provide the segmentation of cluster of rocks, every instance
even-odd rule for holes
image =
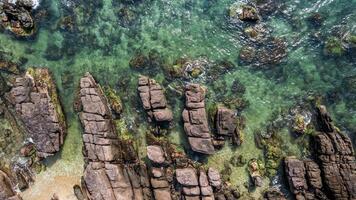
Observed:
[[[18,197],[16,190],[15,192],[15,187],[12,181],[8,175],[4,172],[1,169],[0,171],[0,199],[5,200],[19,200],[23,199],[19,196]]]
[[[32,139],[35,145],[38,157],[43,158],[52,155],[60,150],[61,145],[63,144],[66,133],[66,125],[64,116],[57,94],[56,87],[48,70],[44,68],[36,68],[34,69],[29,69],[25,75],[15,78],[12,89],[6,95],[8,101],[13,107],[19,120],[24,126],[26,133],[26,135]]]
[[[163,88],[153,79],[151,79],[145,76],[140,76],[139,79],[138,89],[139,93],[143,106],[149,117],[150,121],[153,121],[157,123],[168,123],[172,121],[173,119],[173,115],[172,111],[168,107],[166,97],[165,97]]]
[[[10,31],[16,35],[17,36],[31,36],[35,31],[35,24],[34,19],[31,13],[34,5],[35,4],[31,1],[26,0],[10,1],[6,0],[1,2],[0,3],[0,23],[2,27]]]
[[[203,166],[198,164],[187,158],[184,153],[176,151],[175,147],[166,140],[154,138],[152,143],[152,139],[148,140],[147,154],[151,164],[150,172],[151,178],[151,183],[154,195],[156,200],[164,199],[160,197],[167,199],[178,199],[201,200],[199,199],[208,200],[219,199],[223,200],[228,199],[237,199],[240,195],[237,191],[227,187],[222,180],[220,173],[216,169],[212,168],[207,169]]]
[[[251,3],[236,2],[231,5],[229,9],[228,15],[229,23],[240,28],[244,34],[240,35],[245,39],[241,42],[247,42],[240,51],[239,55],[239,59],[240,63],[245,64],[251,64],[258,67],[263,66],[268,66],[280,63],[287,54],[286,50],[286,46],[284,40],[277,38],[271,36],[271,32],[263,23],[259,23],[263,20],[260,14],[261,11],[262,15],[267,15],[273,12],[277,8],[276,2],[269,0],[265,0],[261,1],[257,1],[255,4]]]
[[[270,38],[261,44],[262,45],[255,43],[257,44],[248,45],[244,46],[240,51],[239,58],[241,63],[248,64],[252,64],[259,67],[260,66],[267,66],[280,63],[281,62],[283,58],[285,58],[287,54],[285,42],[282,39],[278,38]]]
[[[101,88],[88,72],[80,81],[79,104],[80,111],[79,115],[84,131],[83,136],[84,148],[83,152],[85,159],[85,169],[83,177],[82,186],[83,193],[76,187],[76,194],[89,199],[144,199],[167,200],[172,199],[177,200],[184,196],[187,199],[214,199],[214,193],[222,199],[225,199],[226,192],[232,195],[223,185],[219,172],[213,169],[205,170],[199,168],[199,175],[193,161],[189,160],[183,153],[177,152],[173,146],[166,139],[159,139],[149,133],[152,138],[148,137],[147,156],[150,161],[147,166],[138,159],[138,155],[123,138],[118,137],[109,104]]]
[[[184,123],[184,128],[185,132],[188,137],[189,144],[194,152],[198,152],[204,154],[213,154],[215,151],[212,136],[211,136],[208,124],[207,117],[205,109],[205,90],[198,84],[188,84],[186,87],[185,97],[186,97],[185,105],[185,109],[184,109],[182,114]]]
[[[131,149],[132,145],[123,144],[125,142],[119,139],[113,121],[110,109],[107,100],[100,87],[88,72],[80,81],[80,102],[81,108],[79,116],[84,130],[83,138],[84,146],[83,152],[85,159],[85,167],[82,184],[84,195],[89,199],[104,199],[108,200],[125,199],[150,199],[149,182],[145,165],[139,163],[136,153]]]
[[[335,128],[329,115],[326,110],[325,106],[319,106],[317,112],[318,130],[319,132],[314,136],[315,150],[317,161],[309,160],[311,159],[301,160],[294,157],[287,157],[285,160],[285,169],[291,191],[295,195],[296,199],[356,199],[355,185],[356,181],[356,165],[352,143],[349,137],[341,133]]]
[[[236,113],[232,110],[222,106],[218,106],[215,117],[215,126],[216,130],[217,140],[225,140],[225,138],[231,138],[232,144],[236,146],[240,146],[242,142],[240,130],[237,123],[237,118]]]

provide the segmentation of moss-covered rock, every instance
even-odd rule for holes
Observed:
[[[336,37],[330,37],[326,40],[324,48],[324,52],[328,55],[335,56],[343,56],[346,51],[346,50],[342,41],[342,40]]]
[[[120,97],[114,89],[109,86],[105,87],[103,87],[104,92],[108,100],[108,102],[112,111],[115,116],[120,116],[123,110],[123,107],[122,102]]]

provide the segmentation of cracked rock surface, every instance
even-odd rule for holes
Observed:
[[[139,81],[139,85],[138,90],[143,106],[149,117],[150,121],[157,122],[157,123],[170,122],[173,120],[173,115],[172,110],[168,108],[167,101],[165,96],[164,91],[160,84],[159,84],[153,79],[151,79],[145,76],[140,76]]]
[[[182,114],[183,115],[184,127],[185,132],[188,138],[188,140],[192,150],[203,154],[214,154],[215,150],[214,148],[212,139],[209,128],[205,108],[205,90],[198,84],[188,84],[186,87],[185,98],[186,96],[185,108]]]
[[[48,70],[44,68],[34,68],[36,69],[31,69],[23,76],[16,78],[11,90],[7,95],[7,99],[13,106],[17,116],[24,126],[27,136],[31,138],[36,146],[37,156],[44,158],[58,152],[63,144],[66,133],[66,124],[62,109],[57,94],[56,87]]]

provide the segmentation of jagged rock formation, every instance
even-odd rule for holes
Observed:
[[[143,199],[150,199],[151,193],[149,189],[150,185],[147,173],[146,166],[138,161],[137,155],[130,145],[119,139],[112,118],[110,109],[107,100],[100,87],[88,72],[80,81],[80,103],[81,107],[80,118],[84,131],[83,137],[84,145],[85,169],[83,177],[83,185],[84,194],[91,200],[100,200]]]
[[[170,122],[173,120],[173,115],[172,111],[168,108],[166,97],[165,97],[163,89],[156,81],[145,76],[140,76],[139,81],[139,88],[138,86],[139,95],[141,99],[143,106],[147,113],[149,117],[150,121],[153,121],[157,123]]]
[[[318,165],[314,161],[310,160],[300,160],[294,157],[286,157],[284,163],[285,161],[285,168],[291,192],[294,194],[296,199],[328,199],[322,191],[321,191],[323,186],[322,183],[321,172]]]
[[[349,137],[341,133],[335,128],[329,115],[326,110],[325,106],[318,106],[318,119],[320,131],[315,137],[316,149],[318,156],[318,160],[323,176],[323,182],[325,185],[328,196],[332,199],[356,199],[356,163],[352,143]]]
[[[7,29],[13,33],[17,36],[29,36],[33,34],[34,33],[35,25],[34,19],[31,14],[33,4],[29,3],[32,1],[14,1],[17,3],[12,3],[14,2],[9,0],[5,0],[1,2],[0,3],[0,24],[1,24],[3,28]]]
[[[14,186],[11,181],[7,174],[0,170],[0,199],[3,200],[19,200],[23,199],[21,197],[17,195],[16,191],[14,190]]]
[[[204,154],[212,154],[215,152],[208,124],[207,117],[205,109],[205,90],[198,84],[188,84],[186,87],[185,97],[186,96],[185,108],[182,114],[183,115],[184,127],[185,132],[188,137],[189,143],[193,151],[198,152]]]
[[[240,132],[237,126],[237,118],[235,112],[230,109],[220,106],[219,106],[216,113],[215,120],[215,127],[217,132],[217,136],[225,138],[226,137],[231,138],[233,144],[239,146],[242,142]]]
[[[43,158],[52,155],[60,150],[61,145],[63,144],[66,133],[66,125],[65,120],[59,100],[54,82],[48,70],[44,68],[36,68],[34,69],[29,69],[25,75],[21,77],[17,77],[10,92],[7,95],[8,102],[13,105],[20,122],[23,124],[28,137],[32,138],[37,150],[37,156]]]
[[[317,110],[317,120],[319,127],[319,132],[314,136],[315,150],[317,158],[317,162],[309,159],[305,160],[300,160],[294,157],[287,157],[285,160],[285,168],[290,188],[296,199],[333,199],[337,200],[356,199],[356,164],[352,144],[350,138],[339,132],[337,128],[335,128],[329,115],[326,110],[325,106],[319,106]]]

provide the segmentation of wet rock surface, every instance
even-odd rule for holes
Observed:
[[[80,101],[81,107],[80,118],[84,131],[83,137],[84,147],[85,167],[82,186],[85,194],[88,198],[93,200],[100,199],[114,200],[119,199],[148,199],[151,195],[150,191],[147,191],[149,184],[145,165],[138,162],[136,158],[127,159],[127,155],[133,155],[129,152],[131,147],[127,146],[122,140],[119,140],[113,121],[109,105],[100,87],[88,72],[80,81]]]
[[[160,146],[167,157],[165,163],[157,164],[154,160],[150,159],[151,163],[155,165],[149,169],[151,173],[151,182],[154,195],[156,200],[165,198],[168,199],[197,199],[212,200],[219,197],[222,199],[228,199],[236,194],[233,190],[226,185],[221,178],[220,172],[213,168],[207,168],[200,164],[198,164],[191,160],[182,152],[177,151],[175,146],[170,143],[167,139],[159,138],[155,138],[154,136],[147,139],[148,145]]]
[[[141,76],[139,79],[139,88],[138,86],[139,95],[141,99],[143,106],[143,107],[146,111],[150,119],[150,121],[153,121],[157,123],[171,122],[173,119],[173,114],[170,108],[168,108],[167,101],[162,87],[156,81],[145,76]]]
[[[287,157],[285,160],[285,168],[291,192],[294,194],[296,199],[355,199],[356,192],[355,188],[356,174],[355,170],[356,165],[353,148],[350,138],[342,133],[339,132],[332,123],[331,118],[324,105],[317,106],[317,112],[318,132],[314,137],[315,151],[317,159],[314,161],[309,159],[301,160],[294,157]]]
[[[218,138],[220,136],[230,138],[232,142],[232,144],[237,146],[241,145],[242,141],[240,132],[238,127],[236,114],[233,110],[220,106],[219,106],[216,113],[215,120],[215,127],[217,130],[217,134]]]
[[[198,84],[188,84],[186,87],[185,98],[186,96],[185,108],[182,114],[184,123],[184,129],[191,147],[194,152],[198,152],[204,154],[212,154],[215,152],[212,139],[209,128],[205,108],[205,90]]]
[[[14,109],[17,117],[24,126],[27,136],[32,139],[36,147],[37,156],[43,158],[52,155],[60,150],[60,148],[63,144],[66,133],[66,124],[60,103],[57,94],[56,87],[48,70],[44,68],[37,68],[35,69],[29,69],[25,75],[20,77],[17,77],[10,92],[6,95],[7,99]]]
[[[22,37],[26,36],[30,36],[34,33],[35,25],[34,19],[31,13],[33,4],[32,6],[31,2],[33,1],[14,1],[17,3],[14,3],[10,1],[5,0],[0,3],[0,23],[2,27],[10,31],[16,35]]]

